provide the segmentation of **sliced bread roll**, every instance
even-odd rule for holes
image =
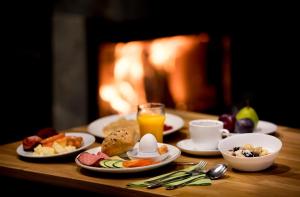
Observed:
[[[139,131],[138,133],[135,129],[125,128],[121,128],[123,129],[118,129],[109,134],[103,141],[101,151],[109,156],[119,155],[124,153],[133,148],[134,144],[135,145],[139,139]]]

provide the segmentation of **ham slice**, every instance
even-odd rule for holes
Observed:
[[[105,154],[101,152],[96,153],[98,154],[93,154],[85,152],[84,152],[79,155],[78,160],[83,164],[89,166],[97,166],[99,165],[99,161],[110,158]]]
[[[25,140],[24,138],[22,142],[24,151],[33,151],[34,148],[39,144],[40,144],[40,143],[42,139],[38,136],[28,136],[30,137],[26,137]]]
[[[36,135],[43,139],[45,139],[52,136],[56,135],[59,133],[53,128],[45,128],[40,130],[39,130]]]

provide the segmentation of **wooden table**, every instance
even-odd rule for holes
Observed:
[[[125,184],[135,181],[140,180],[176,169],[176,165],[171,164],[156,170],[132,174],[106,174],[93,172],[82,169],[77,166],[74,161],[75,155],[68,158],[64,158],[47,161],[36,162],[35,160],[31,160],[19,158],[16,153],[16,149],[22,142],[18,142],[2,145],[0,147],[0,175],[21,179],[42,182],[48,184],[60,186],[113,195],[124,196],[208,196],[217,196],[221,195],[226,196],[256,195],[261,196],[295,196],[300,194],[300,130],[280,126],[275,134],[283,141],[283,147],[274,165],[270,168],[261,172],[248,173],[235,171],[230,168],[224,178],[213,181],[212,186],[191,186],[169,191],[162,188],[153,189],[135,188],[127,188]],[[183,129],[165,137],[165,143],[175,144],[181,139],[187,138],[187,124],[189,120],[203,118],[209,118],[216,119],[216,117],[197,113],[169,110],[169,112],[181,116],[185,121],[185,126]],[[183,154],[175,161],[192,161],[196,162],[202,159],[206,160],[209,168],[215,164],[225,162],[222,157],[203,157]],[[80,128],[71,129],[68,131],[79,131],[86,130],[85,126]],[[92,146],[98,146],[100,141]]]

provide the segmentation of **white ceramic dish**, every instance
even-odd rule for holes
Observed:
[[[220,141],[218,147],[222,154],[225,160],[234,168],[238,170],[245,171],[258,171],[266,169],[272,165],[282,146],[282,142],[277,138],[273,136],[264,134],[256,133],[248,133],[246,134],[235,135],[224,139]],[[264,156],[258,157],[236,157],[227,152],[235,147],[242,146],[246,144],[250,144],[256,147],[260,146],[268,150],[270,154]]]
[[[136,113],[130,113],[132,114],[122,115],[112,115],[101,118],[94,121],[88,125],[88,132],[95,136],[102,138],[106,137],[105,136],[103,132],[103,128],[110,123],[119,119],[123,117],[129,120],[136,120]],[[172,129],[165,131],[164,131],[163,135],[167,135],[172,133],[180,129],[184,126],[184,122],[182,118],[176,115],[166,113],[166,117],[165,124],[172,126]]]
[[[162,166],[166,165],[175,160],[179,157],[181,153],[179,149],[177,147],[167,144],[166,144],[168,147],[168,157],[164,160],[163,161],[156,164],[151,165],[147,166],[140,167],[126,168],[110,168],[94,167],[88,166],[81,163],[80,162],[78,159],[79,155],[76,157],[75,161],[77,165],[85,169],[87,169],[93,171],[108,173],[133,173],[145,171],[161,167]],[[87,150],[86,152],[93,154],[95,154],[101,151],[101,147],[98,147]]]
[[[168,157],[170,155],[167,153],[161,155],[157,152],[151,153],[140,153],[139,150],[139,143],[137,143],[132,150],[131,150],[127,152],[127,156],[131,159],[151,159],[158,162],[162,161]],[[162,143],[158,143],[158,147],[162,146],[164,144]]]
[[[214,156],[221,155],[221,152],[218,150],[217,149],[213,150],[203,150],[198,147],[193,143],[191,139],[185,139],[180,141],[175,145],[182,151],[191,154],[195,155],[204,156]]]
[[[254,129],[253,133],[254,133],[271,134],[277,131],[277,125],[273,123],[267,121],[259,120],[259,121],[256,128]],[[238,133],[230,133],[230,135],[235,135]]]
[[[67,137],[68,136],[73,136],[82,137],[83,139],[83,145],[79,148],[73,151],[67,152],[66,152],[59,154],[45,156],[41,156],[33,155],[33,152],[29,151],[25,151],[23,150],[23,146],[22,144],[18,146],[17,151],[16,149],[17,154],[23,157],[34,158],[45,158],[58,157],[68,155],[82,150],[87,148],[95,142],[95,137],[92,135],[85,133],[79,133],[76,132],[72,133],[65,133]]]

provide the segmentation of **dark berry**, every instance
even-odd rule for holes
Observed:
[[[234,146],[233,151],[237,151],[241,148],[239,147],[235,147]]]
[[[246,157],[254,157],[253,153],[251,151],[247,150],[243,151],[242,150],[242,154]]]

